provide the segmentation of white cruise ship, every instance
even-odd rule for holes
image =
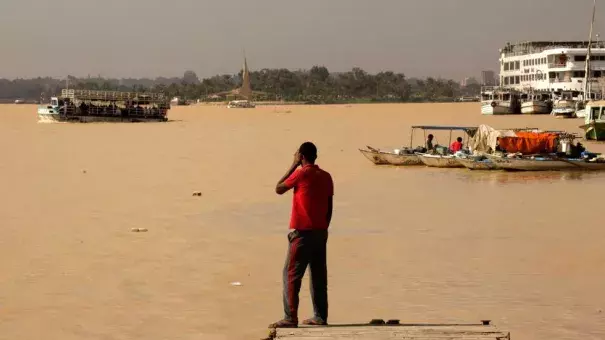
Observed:
[[[581,93],[584,89],[586,62],[589,41],[563,41],[559,42],[543,41],[534,41],[515,44],[508,44],[500,50],[500,71],[499,80],[501,86],[521,91],[536,91],[559,92],[569,91]],[[594,89],[598,89],[598,79],[605,75],[605,45],[601,42],[592,42],[591,61],[590,65],[591,71],[589,77],[592,81]]]
[[[483,89],[482,94],[482,114],[492,114],[531,113],[529,114],[550,113],[551,108],[556,115],[571,117],[580,109],[579,105],[589,99],[600,98],[601,84],[605,84],[605,44],[601,42],[569,41],[531,41],[514,44],[509,43],[500,50],[499,92],[510,92],[510,97],[519,101],[502,98],[495,95],[496,89]],[[588,88],[596,91],[590,93],[590,98],[583,98],[587,79],[591,82]],[[590,73],[586,75],[588,48],[591,44]]]

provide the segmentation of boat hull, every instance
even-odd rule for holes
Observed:
[[[554,108],[551,114],[556,117],[561,118],[574,118],[575,116],[575,109],[567,108]]]
[[[455,156],[430,155],[430,154],[419,154],[418,156],[422,163],[429,167],[448,168],[462,168],[463,166],[457,159]]]
[[[593,171],[605,171],[605,161],[601,161],[597,162],[596,161],[576,160],[567,160],[571,163],[575,165],[584,170]]]
[[[481,108],[481,113],[484,115],[503,115],[512,114],[512,109],[508,106],[501,105],[491,106],[491,104],[483,104]]]
[[[521,108],[521,113],[524,114],[548,114],[552,111],[550,107],[547,103],[543,102],[539,102],[533,101],[532,102],[528,102],[522,103]]]
[[[580,109],[582,110],[577,110],[575,113],[575,117],[578,118],[585,118],[587,113],[586,110],[587,109]]]
[[[495,163],[488,159],[478,160],[470,158],[457,158],[458,162],[463,166],[468,169],[473,170],[497,170],[498,168]]]
[[[566,160],[544,159],[513,158],[498,157],[492,157],[491,159],[499,169],[517,171],[550,171],[573,170],[577,170],[581,168],[580,166]]]
[[[377,151],[359,149],[360,152],[369,160],[376,165],[383,165],[406,166],[410,166],[421,165],[422,163],[416,154],[399,154]]]
[[[576,111],[578,107],[578,102],[574,101],[565,100],[561,100],[556,102],[551,113],[554,116],[560,118],[574,118]]]
[[[88,116],[70,115],[48,114],[38,113],[38,123],[83,123],[106,122],[116,123],[131,122],[166,122],[168,119],[165,117],[158,116],[154,117],[143,117],[101,116]]]
[[[584,125],[580,126],[585,132],[585,139],[590,140],[594,140],[601,141],[605,140],[605,122],[591,122],[591,123]]]

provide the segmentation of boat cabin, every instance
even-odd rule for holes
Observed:
[[[586,123],[592,122],[593,121],[600,121],[605,122],[605,101],[596,101],[594,102],[590,102],[587,106]]]
[[[474,136],[478,129],[478,127],[450,126],[412,126],[411,129],[410,146],[414,145],[413,144],[414,134],[415,130],[422,130],[423,134],[424,141],[425,147],[428,135],[427,132],[438,131],[444,131],[449,132],[449,136],[448,140],[447,145],[441,145],[435,144],[439,141],[435,140],[434,151],[439,154],[451,154],[450,146],[454,139],[453,137],[462,135],[464,148],[467,148],[469,140]]]

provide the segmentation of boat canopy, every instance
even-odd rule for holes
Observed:
[[[510,137],[515,137],[516,135],[514,129],[503,129],[497,130],[487,125],[483,124],[478,127],[478,131],[474,136],[469,142],[469,147],[471,152],[486,153],[495,151],[498,143],[498,138],[507,136]]]
[[[412,126],[412,129],[433,130],[437,130],[458,131],[464,131],[468,133],[474,133],[478,128],[479,127],[474,127],[452,126],[427,126],[421,125],[423,126]]]
[[[113,101],[124,102],[128,101],[142,103],[167,103],[168,101],[163,93],[145,93],[131,92],[109,91],[92,90],[70,89],[63,89],[61,94],[62,98],[68,98],[72,100],[89,101],[100,101],[109,102]]]

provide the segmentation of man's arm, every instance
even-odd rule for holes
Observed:
[[[301,156],[299,152],[294,153],[294,159],[292,164],[289,169],[286,173],[278,182],[276,186],[275,190],[277,194],[281,195],[285,193],[291,189],[292,187],[285,184],[286,180],[293,174],[301,163]]]
[[[328,226],[330,225],[332,217],[333,207],[333,196],[330,196],[328,202],[328,206],[327,221]]]
[[[296,170],[298,168],[298,164],[292,164],[290,168],[286,173],[278,182],[276,186],[275,190],[277,194],[281,195],[285,193],[291,189],[291,188],[286,185],[285,182]]]

